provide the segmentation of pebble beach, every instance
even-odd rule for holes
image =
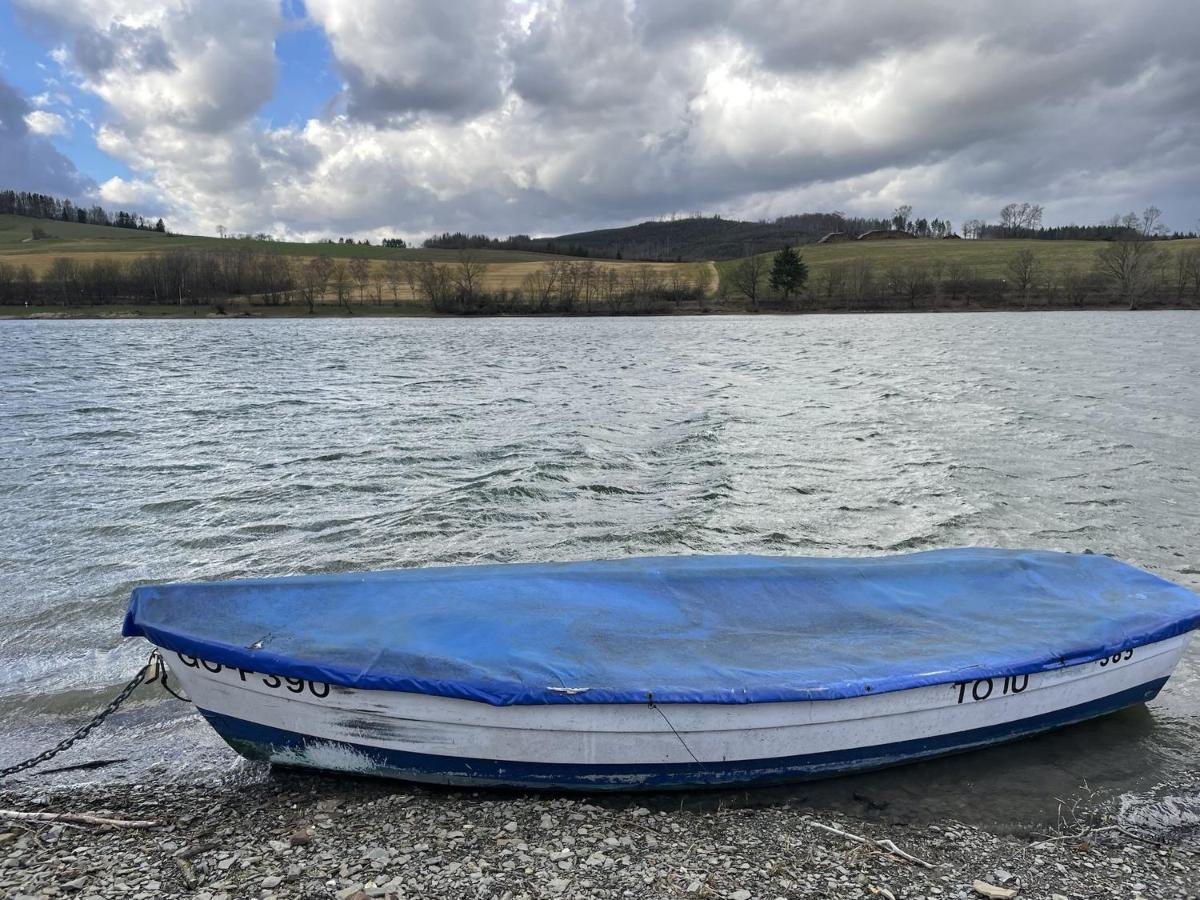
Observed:
[[[331,778],[280,771],[262,783],[247,785],[87,785],[37,792],[27,785],[0,791],[4,810],[48,816],[82,814],[136,823],[139,827],[21,818],[0,820],[0,895],[14,900],[184,897],[199,900],[421,898],[726,898],[732,900],[809,897],[947,900],[978,897],[1071,900],[1096,897],[1189,898],[1200,897],[1200,827],[1185,827],[1154,834],[1132,830],[1096,813],[1046,834],[1000,834],[952,821],[915,825],[816,813],[797,805],[703,811],[640,806],[637,797],[599,798],[432,789],[395,782]]]

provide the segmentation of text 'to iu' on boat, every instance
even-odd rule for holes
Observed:
[[[123,632],[156,644],[201,713],[231,746],[247,757],[285,764],[438,783],[600,790],[766,783],[834,775],[986,746],[1091,718],[1152,699],[1170,676],[1200,620],[1200,598],[1183,588],[1105,556],[963,548],[880,558],[671,557],[576,563],[494,565],[139,587],[132,594]]]

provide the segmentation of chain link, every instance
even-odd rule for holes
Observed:
[[[74,733],[40,754],[0,770],[0,779],[6,778],[14,774],[37,766],[57,756],[87,736],[121,706],[136,689],[144,683],[151,683],[162,677],[165,683],[165,666],[157,649],[152,651],[146,665],[138,673],[98,714]]]

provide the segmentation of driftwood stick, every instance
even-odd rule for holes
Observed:
[[[155,827],[160,823],[156,820],[128,820],[108,818],[91,814],[67,813],[28,812],[0,809],[0,819],[15,821],[57,822],[140,829]]]
[[[837,828],[805,819],[804,822],[811,827],[881,850],[927,869],[934,868],[933,864],[912,855],[900,849],[891,840],[887,839],[878,841],[851,833]]]

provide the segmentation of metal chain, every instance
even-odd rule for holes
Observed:
[[[0,769],[0,779],[37,766],[57,756],[84,738],[120,707],[142,683],[151,683],[163,676],[165,681],[165,667],[157,649],[152,651],[146,665],[138,673],[97,715],[71,735],[52,747],[35,756],[13,765]]]

